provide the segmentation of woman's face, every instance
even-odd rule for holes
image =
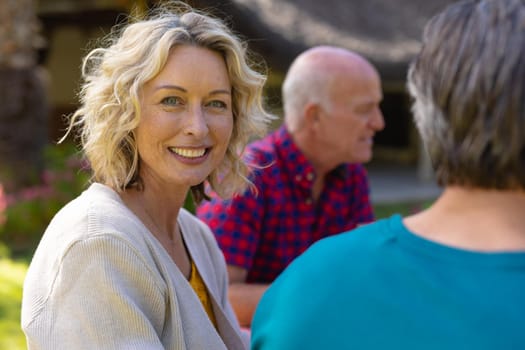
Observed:
[[[162,186],[177,186],[185,190],[204,181],[208,176],[223,160],[233,130],[233,122],[231,86],[225,62],[219,53],[205,48],[187,45],[172,48],[165,66],[158,75],[143,86],[141,98],[141,120],[136,131],[136,139],[140,160],[140,175],[146,186],[152,182]]]

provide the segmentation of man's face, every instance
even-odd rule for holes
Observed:
[[[372,157],[373,136],[385,127],[384,120],[379,105],[382,99],[382,94],[379,77],[376,72],[370,70],[369,72],[364,71],[357,76],[353,75],[352,79],[341,76],[333,86],[332,105],[322,109],[320,119],[319,136],[325,157],[329,157],[332,162],[336,165],[343,163],[362,163],[370,161]]]

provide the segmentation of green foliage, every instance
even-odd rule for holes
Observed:
[[[421,201],[398,202],[388,203],[384,203],[376,204],[373,206],[376,219],[387,218],[395,214],[399,214],[405,216],[411,215],[428,208],[432,204],[433,200],[419,200]]]
[[[0,225],[0,241],[8,245],[14,253],[30,251],[35,247],[52,218],[60,208],[80,193],[86,186],[89,178],[81,159],[72,145],[54,145],[45,150],[47,168],[42,175],[40,185],[27,188],[12,194],[5,194],[7,201],[7,207],[4,212],[4,225]]]
[[[185,202],[183,206],[186,209],[191,213],[195,214],[196,208],[195,204],[191,191],[189,191],[186,197]]]
[[[4,349],[17,350],[26,349],[26,344],[25,337],[20,327],[20,314],[22,295],[23,280],[27,270],[27,263],[22,261],[15,261],[4,258],[0,258],[0,349]]]

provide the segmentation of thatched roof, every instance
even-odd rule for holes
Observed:
[[[331,44],[346,47],[362,54],[378,66],[384,80],[404,80],[407,64],[418,50],[423,27],[427,20],[434,14],[455,0],[434,0],[430,1],[408,0],[229,0],[219,1],[207,0],[189,1],[189,2],[229,18],[236,30],[249,39],[252,49],[265,57],[272,69],[285,70],[297,54],[308,47],[320,44]]]
[[[301,52],[311,46],[322,44],[331,44],[348,48],[358,52],[373,62],[379,69],[384,81],[404,81],[408,63],[418,50],[423,27],[429,18],[454,0],[432,0],[428,1],[414,0],[184,0],[195,7],[204,9],[228,20],[235,30],[248,40],[252,50],[264,57],[273,72],[284,72],[295,57]],[[122,11],[123,4],[132,4],[131,0],[112,0],[100,3],[108,6],[97,5],[91,0],[41,0],[39,4],[41,18],[48,29],[56,23],[67,23],[86,26],[104,23],[111,25]],[[154,4],[159,0],[142,0],[145,4]]]

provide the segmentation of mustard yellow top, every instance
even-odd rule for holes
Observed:
[[[199,298],[204,308],[215,328],[217,328],[217,325],[210,298],[206,287],[203,280],[199,273],[193,260],[191,262],[191,272],[189,282],[191,286],[194,290]]]

